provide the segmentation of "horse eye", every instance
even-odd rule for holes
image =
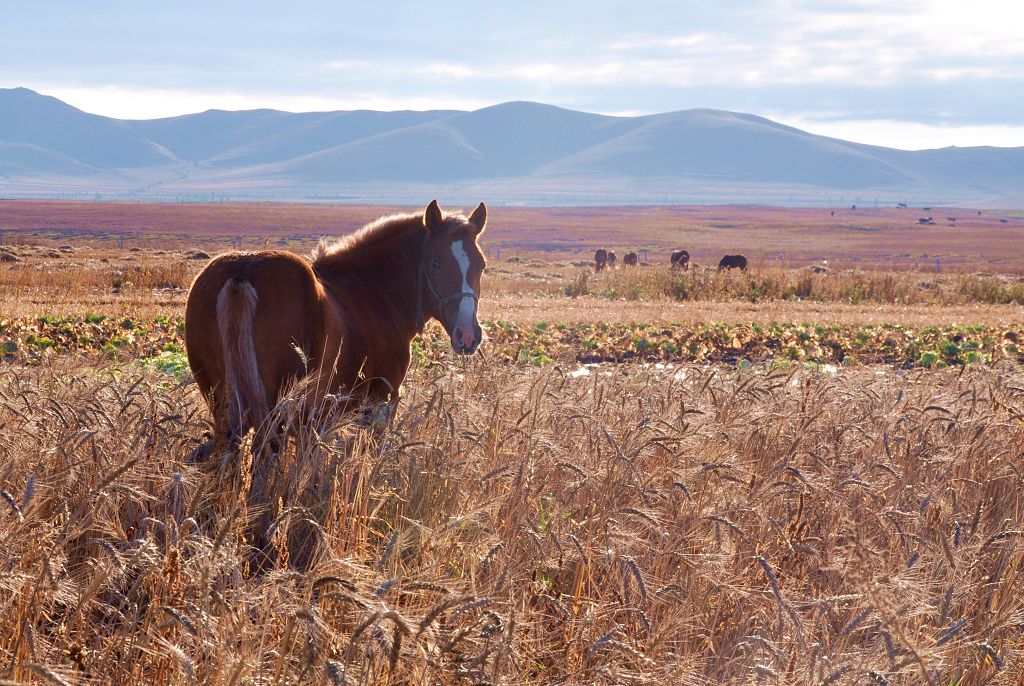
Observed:
[[[435,270],[440,268],[440,262],[437,258],[432,261],[432,266]]]

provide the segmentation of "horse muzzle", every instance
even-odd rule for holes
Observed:
[[[457,323],[453,328],[450,334],[451,343],[454,350],[458,353],[467,355],[476,352],[482,340],[482,332],[478,323],[475,320],[467,323]]]

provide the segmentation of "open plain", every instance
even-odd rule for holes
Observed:
[[[395,423],[373,434],[324,407],[313,424],[298,426],[281,454],[273,535],[279,567],[258,578],[246,570],[245,461],[190,465],[185,458],[209,430],[208,415],[183,360],[182,316],[188,284],[213,253],[271,246],[307,253],[322,236],[338,236],[395,208],[272,204],[176,205],[0,201],[0,589],[0,678],[13,683],[259,684],[1018,684],[1024,677],[1024,475],[1024,311],[1024,220],[1019,213],[966,209],[696,207],[491,209],[480,316],[487,338],[478,356],[456,359],[436,324],[414,343],[414,362]],[[647,265],[595,274],[590,262],[597,247],[639,251]],[[720,255],[740,252],[752,260],[747,272],[714,270]],[[687,248],[697,267],[672,273],[668,253]]]

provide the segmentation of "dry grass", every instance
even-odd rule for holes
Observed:
[[[1022,321],[1020,303],[1024,303],[1024,282],[1020,277],[1003,274],[942,273],[842,270],[816,275],[805,269],[756,268],[744,273],[697,269],[684,273],[671,273],[667,267],[620,269],[595,276],[582,259],[492,259],[484,276],[481,313],[485,318],[518,321],[629,321],[686,323],[695,317],[702,321],[815,321],[821,323],[904,323],[919,318],[921,324],[1002,322]],[[146,318],[181,315],[188,287],[207,259],[192,259],[193,251],[80,248],[67,252],[44,246],[0,247],[0,254],[13,254],[18,262],[0,262],[0,318],[83,315],[90,312]]]
[[[1017,305],[978,305],[946,306],[860,303],[856,305],[845,303],[806,301],[774,301],[753,303],[741,300],[692,302],[662,299],[649,301],[610,300],[599,296],[585,296],[570,298],[535,295],[496,294],[486,292],[480,303],[480,318],[490,321],[504,320],[526,325],[542,322],[579,323],[589,322],[669,324],[692,327],[711,322],[734,324],[800,323],[813,322],[817,324],[853,326],[899,323],[914,327],[945,326],[982,323],[998,326],[1020,325],[1024,322],[1024,309]]]
[[[207,260],[192,259],[189,252],[158,250],[128,250],[81,248],[65,252],[42,246],[19,246],[0,248],[0,254],[14,255],[18,262],[0,263],[0,317],[9,318],[47,314],[58,316],[96,311],[135,316],[150,316],[183,311],[186,291],[194,276]]]
[[[414,370],[396,426],[373,439],[329,415],[301,432],[282,454],[274,533],[280,567],[261,578],[247,576],[237,480],[181,463],[207,426],[194,386],[134,368],[99,369],[61,357],[50,366],[6,369],[0,376],[0,565],[0,678],[43,683],[118,683],[579,684],[846,683],[1017,684],[1024,676],[1021,661],[1024,486],[1018,464],[1024,449],[1024,373],[1015,365],[898,374],[885,369],[845,370],[834,376],[806,371],[737,373],[714,367],[653,368],[621,366],[584,374],[472,362]]]
[[[568,296],[590,295],[632,301],[666,299],[697,302],[743,300],[751,302],[792,301],[832,302],[855,305],[864,304],[928,305],[1024,304],[1024,278],[1002,275],[957,273],[944,275],[903,272],[848,270],[817,273],[804,269],[782,269],[772,268],[752,269],[745,272],[702,269],[674,273],[666,268],[650,268],[620,269],[595,275],[590,269],[579,269],[565,281],[561,291]]]

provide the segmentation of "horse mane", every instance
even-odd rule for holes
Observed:
[[[335,239],[323,238],[309,257],[315,270],[364,264],[377,255],[391,247],[394,242],[407,240],[412,232],[425,232],[422,213],[395,214],[379,218],[351,234]],[[446,230],[465,222],[466,218],[462,214],[444,213],[443,220]]]
[[[310,258],[315,266],[324,266],[337,260],[331,258],[343,258],[349,254],[357,252],[363,252],[390,242],[399,235],[403,235],[413,228],[422,230],[422,214],[412,213],[408,214],[395,214],[379,218],[348,235],[337,238],[323,238],[314,250]]]

